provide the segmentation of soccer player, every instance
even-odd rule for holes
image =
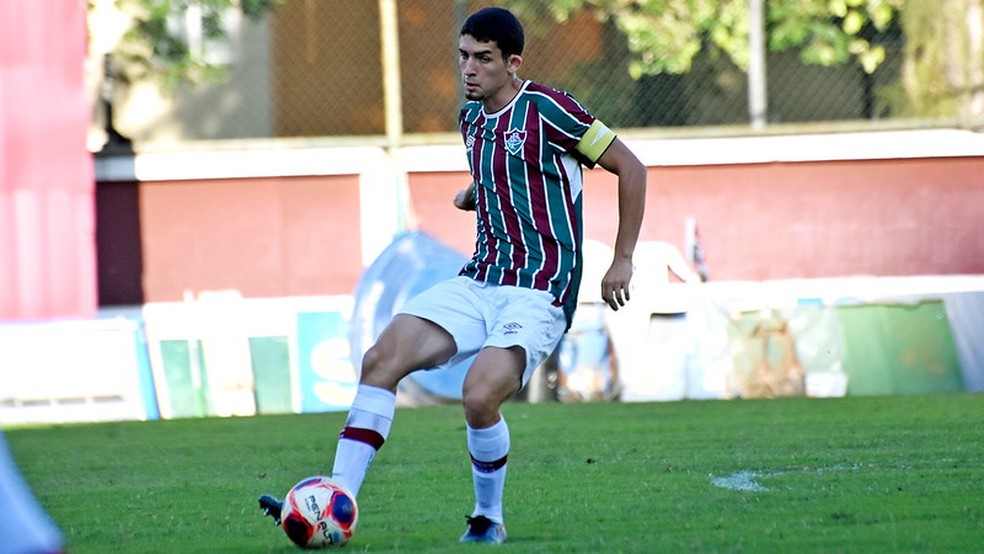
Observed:
[[[600,165],[618,177],[618,226],[614,248],[615,256],[602,282],[602,299],[615,311],[628,302],[633,253],[644,213],[646,169],[617,136],[569,95],[518,77],[524,45],[524,27],[510,11],[489,7],[472,14],[461,28],[458,45],[459,64],[467,101],[460,113],[459,122],[473,182],[453,198],[457,208],[476,212],[477,233],[476,250],[457,277],[438,284],[409,300],[364,355],[359,387],[336,447],[332,478],[357,496],[373,457],[386,440],[394,417],[397,385],[406,375],[418,370],[452,366],[475,355],[463,384],[462,397],[476,501],[461,542],[502,543],[505,539],[503,496],[510,442],[509,429],[499,407],[526,384],[534,370],[552,353],[572,320],[582,267],[582,166]],[[261,500],[261,505],[276,516],[280,506]]]

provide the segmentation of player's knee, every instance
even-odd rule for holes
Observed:
[[[466,383],[462,392],[462,402],[467,423],[474,428],[485,428],[494,424],[498,419],[499,410],[502,402],[501,398],[491,390],[481,384],[472,384]]]
[[[364,376],[374,374],[381,365],[385,357],[383,353],[375,346],[371,346],[364,354],[362,360],[361,374]]]
[[[363,356],[361,370],[360,383],[385,388],[394,388],[399,379],[393,358],[393,356],[389,354],[384,349],[377,346],[373,346],[368,349]]]
[[[466,413],[486,411],[491,404],[489,395],[485,389],[479,386],[474,385],[470,385],[466,383],[462,391],[462,403],[465,409]]]
[[[495,422],[498,412],[498,407],[493,408],[490,404],[482,399],[479,399],[474,397],[464,397],[463,402],[466,421],[470,427],[477,429],[485,428],[491,426]]]

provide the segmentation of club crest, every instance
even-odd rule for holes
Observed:
[[[522,149],[526,139],[527,133],[525,130],[512,129],[505,132],[505,146],[510,153],[514,155],[518,155]]]

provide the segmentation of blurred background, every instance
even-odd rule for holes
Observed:
[[[470,180],[456,126],[462,98],[455,47],[464,18],[488,2],[434,0],[0,0],[0,423],[236,415],[346,409],[354,390],[362,353],[402,301],[456,270],[474,247],[474,216],[451,209],[451,198]],[[595,285],[610,259],[617,221],[615,180],[602,170],[585,171],[585,237],[591,252],[579,320],[527,394],[529,400],[655,400],[984,391],[984,217],[984,0],[502,0],[524,20],[527,39],[521,76],[567,91],[616,131],[648,167],[649,182],[632,309],[610,314],[597,304]],[[406,380],[405,404],[455,401],[463,369]]]
[[[981,127],[984,107],[980,4],[972,0],[948,0],[930,3],[899,0],[740,0],[702,1],[508,0],[501,3],[523,17],[528,35],[522,75],[570,92],[614,128],[724,135],[768,126],[794,133],[810,128],[865,129],[906,126]],[[91,0],[88,15],[90,44],[86,75],[91,99],[107,96],[114,107],[116,129],[143,147],[195,140],[410,135],[454,132],[461,96],[456,59],[457,32],[467,15],[487,3],[461,0],[241,0]],[[105,141],[105,108],[95,101],[90,148],[97,151]]]

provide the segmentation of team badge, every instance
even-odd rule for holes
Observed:
[[[505,144],[508,151],[514,155],[519,155],[524,145],[527,133],[525,130],[511,129],[505,133]]]

